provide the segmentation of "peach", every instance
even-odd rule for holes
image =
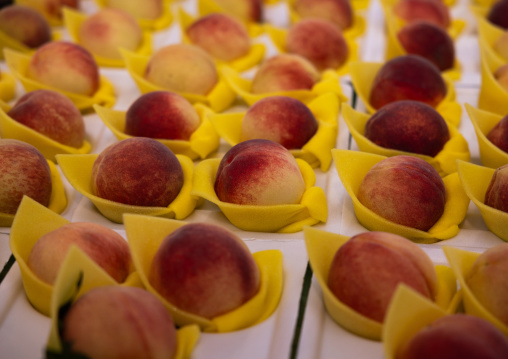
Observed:
[[[255,261],[247,246],[237,235],[217,225],[205,223],[192,223],[180,227],[164,238],[153,259],[149,275],[149,280],[155,290],[169,302],[184,311],[210,319],[234,310],[249,300],[258,292],[260,284],[260,273]]]
[[[125,239],[113,230],[99,224],[86,222],[73,222],[62,226],[41,236],[34,245],[28,258],[27,264],[38,278],[49,284],[54,284],[62,264],[71,246],[76,245],[104,270],[115,280],[120,283],[124,282],[131,270],[131,257],[128,245]]]
[[[98,66],[90,52],[80,45],[64,41],[52,41],[38,48],[31,58],[27,68],[27,77],[46,85],[60,90],[87,96],[91,96],[96,92],[99,87],[100,81],[99,70]]]
[[[286,48],[288,52],[302,56],[308,60],[320,71],[328,69],[336,69],[342,66],[347,60],[349,53],[349,49],[341,30],[328,21],[319,19],[304,19],[295,24],[288,30],[286,41]]]
[[[449,9],[442,1],[438,0],[400,0],[393,6],[393,12],[399,17],[409,23],[420,20],[424,20],[444,28],[448,28],[451,22]]]
[[[37,11],[29,7],[18,5],[10,5],[0,9],[0,31],[13,38],[30,48],[36,48],[50,41],[51,41],[51,29],[47,20]]]
[[[405,51],[409,54],[420,55],[433,63],[442,71],[453,68],[455,59],[455,49],[453,40],[446,30],[436,25],[426,21],[415,21],[405,26],[398,32],[397,37]]]
[[[271,93],[276,92],[298,90],[310,90],[316,83],[320,77],[318,70],[307,60],[299,55],[289,54],[279,54],[265,60],[260,66],[253,77],[251,92],[255,94]]]
[[[508,212],[508,165],[504,165],[496,169],[493,175],[485,194],[485,204],[492,207],[504,212]]]
[[[404,283],[430,300],[434,300],[437,284],[437,275],[432,262],[425,252],[418,245],[403,237],[394,234],[382,232],[365,232],[352,237],[338,249],[331,263],[328,279],[328,285],[333,294],[343,303],[366,317],[379,322],[383,322],[386,312],[396,288],[400,283]]]
[[[153,55],[149,61],[145,71],[144,77],[149,81],[156,85],[171,91],[205,95],[214,88],[218,81],[218,75],[214,61],[205,51],[195,45],[181,44],[173,44],[161,48]]]
[[[73,147],[78,148],[82,147],[85,139],[85,127],[83,118],[79,110],[73,102],[65,96],[55,91],[41,89],[26,93],[21,97],[7,113],[11,118],[36,131],[62,144]]]
[[[177,140],[189,140],[190,136],[200,126],[200,118],[197,112],[190,102],[178,94],[167,91],[153,91],[142,95],[135,101],[131,104],[126,113],[125,133],[133,136]]]
[[[160,17],[163,13],[163,7],[164,5],[163,0],[146,0],[141,2],[136,0],[107,0],[105,4],[107,8],[110,8],[122,10],[128,13],[138,19],[143,19],[154,20]]]
[[[215,58],[225,61],[231,61],[246,55],[249,51],[251,46],[251,41],[246,26],[235,18],[226,14],[218,13],[213,13],[197,19],[186,29],[186,33],[192,43],[198,46]]]
[[[372,167],[361,182],[357,196],[360,202],[375,213],[388,220],[402,225],[425,231],[431,228],[443,213],[446,199],[446,193],[443,181],[435,169],[428,163],[422,159],[413,156],[399,155],[384,159]]]
[[[406,100],[391,103],[384,106],[369,118],[365,126],[365,136],[374,143],[382,147],[419,154],[427,155],[433,157],[440,152],[450,137],[448,127],[442,116],[432,107],[422,102]]]
[[[219,199],[224,202],[247,205],[275,205],[300,203],[301,198],[305,190],[305,183],[296,160],[286,148],[273,141],[261,139],[255,139],[242,142],[232,147],[223,157],[218,168],[214,186],[215,191]]]
[[[327,20],[332,22],[342,30],[344,30],[352,26],[354,14],[351,4],[348,0],[296,0],[294,4],[294,9],[299,16],[303,18],[317,18]]]
[[[508,91],[508,63],[501,66],[494,71],[493,75],[500,85],[505,91]]]
[[[73,8],[78,10],[79,4],[79,0],[24,0],[19,2],[24,5],[32,8],[49,18],[60,19],[62,18],[62,8],[65,6]]]
[[[267,139],[279,143],[288,149],[298,149],[305,145],[308,141],[316,132],[318,128],[318,123],[313,114],[305,104],[299,100],[284,96],[271,96],[263,99],[257,102],[248,109],[242,122],[241,131],[241,137],[243,141],[254,139]]]
[[[487,138],[495,145],[504,152],[508,152],[508,116],[506,116],[501,119],[487,135]]]
[[[78,31],[78,35],[79,43],[93,54],[99,56],[112,59],[122,59],[120,48],[133,52],[138,48],[142,41],[143,34],[140,26],[135,18],[125,11],[111,8],[103,8],[84,20]]]
[[[263,0],[213,0],[213,2],[220,6],[225,12],[230,14],[244,21],[257,22],[261,22],[263,15]]]
[[[429,61],[420,56],[414,55],[403,55],[394,58],[386,62],[377,73],[374,79],[369,99],[370,103],[374,108],[378,109],[389,103],[400,100],[414,100],[423,102],[435,107],[443,100],[447,92],[446,84],[438,68]]]
[[[105,286],[91,289],[75,301],[62,319],[62,341],[69,344],[70,351],[84,355],[89,358],[173,358],[178,344],[176,330],[171,316],[162,303],[151,293],[143,289],[135,287],[111,286]]]
[[[497,26],[503,29],[508,29],[508,17],[505,15],[508,14],[508,0],[498,0],[491,5],[486,17],[488,21]]]
[[[52,182],[50,169],[47,161],[40,152],[33,146],[21,141],[12,139],[0,139],[0,213],[15,214],[24,194],[41,204],[45,206],[49,204],[52,191]]]
[[[456,313],[458,314],[446,315],[436,320],[415,334],[398,352],[396,358],[399,359],[424,359],[428,358],[441,359],[467,358],[470,359],[500,359],[508,357],[508,339],[504,336],[502,332],[489,322],[481,318],[471,315]]]

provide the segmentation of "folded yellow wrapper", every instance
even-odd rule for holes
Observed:
[[[309,227],[304,228],[305,242],[310,264],[314,274],[321,288],[324,302],[327,311],[334,321],[349,331],[357,335],[373,340],[380,340],[384,325],[361,314],[352,309],[338,300],[328,287],[328,275],[332,261],[337,250],[350,238],[339,234],[324,231]],[[450,268],[442,265],[437,265],[436,270],[438,277],[438,284],[436,296],[436,304],[444,310],[449,307],[456,291],[456,281]],[[404,306],[412,306],[409,302]]]
[[[460,159],[466,161],[470,161],[470,155],[468,143],[456,128],[447,122],[450,134],[450,138],[446,143],[443,148],[435,157],[385,148],[378,145],[372,142],[364,135],[365,131],[365,125],[371,116],[367,114],[356,111],[348,104],[344,104],[342,108],[342,116],[358,146],[360,151],[377,154],[387,157],[398,155],[411,155],[423,159],[433,166],[442,177],[457,171],[456,163],[456,159]]]
[[[488,311],[476,298],[466,283],[466,279],[475,261],[481,253],[471,252],[454,247],[444,246],[443,250],[458,280],[461,290],[463,305],[466,313],[472,315],[482,318],[490,322],[503,332],[508,337],[508,326]]]
[[[180,155],[176,155],[182,167],[184,175],[184,183],[178,195],[168,207],[151,207],[128,205],[101,198],[95,195],[92,190],[91,183],[91,179],[92,167],[99,154],[86,154],[84,155],[56,155],[57,162],[62,172],[72,186],[91,201],[103,216],[116,223],[123,223],[123,215],[126,213],[132,213],[171,218],[181,219],[185,218],[191,214],[196,206],[197,198],[191,195],[192,183],[192,179],[194,175],[194,165],[191,159],[186,156]]]
[[[83,23],[89,16],[85,14],[70,8],[64,8],[63,12],[64,18],[64,24],[72,40],[76,43],[80,44],[79,37],[79,30]],[[145,29],[143,32],[141,42],[136,50],[137,54],[149,56],[152,52],[152,33]],[[92,53],[98,65],[106,67],[124,67],[125,64],[122,58],[114,59],[103,57]]]
[[[496,0],[472,0],[473,4],[469,5],[469,9],[474,16],[477,21],[479,17],[486,18],[491,6],[496,2],[498,1]]]
[[[0,74],[0,101],[9,101],[13,99],[14,99],[16,90],[16,81],[14,77],[9,73],[5,71],[1,71]]]
[[[263,60],[266,50],[265,45],[261,43],[256,44],[252,43],[250,49],[248,53],[241,57],[228,62],[226,62],[216,59],[217,64],[225,63],[236,71],[241,72],[248,70],[252,68],[258,64]],[[179,10],[179,24],[183,42],[192,44],[192,42],[187,35],[186,30],[200,17],[195,17],[189,14],[181,8]]]
[[[372,86],[376,75],[383,65],[383,63],[363,62],[350,63],[350,69],[351,79],[355,89],[370,114],[372,114],[377,111],[372,106],[369,101]],[[447,119],[449,123],[458,126],[461,118],[461,106],[456,100],[456,95],[453,82],[446,74],[442,75],[447,87],[447,92],[444,99],[439,104],[436,109],[441,115]]]
[[[31,57],[30,55],[15,51],[11,49],[5,48],[4,52],[6,63],[12,73],[21,83],[27,92],[29,92],[40,89],[52,90],[63,94],[69,98],[80,110],[85,110],[89,109],[95,104],[100,104],[108,107],[112,107],[116,101],[114,88],[112,83],[105,77],[101,75],[99,88],[93,96],[86,96],[61,90],[56,88],[51,87],[35,81],[27,77],[27,70]]]
[[[505,241],[508,241],[508,213],[502,211],[489,206],[485,204],[485,194],[494,173],[496,169],[480,166],[459,160],[457,164],[459,177],[465,192],[467,195],[480,211],[480,212],[485,223],[489,230]]]
[[[8,35],[1,31],[0,32],[0,60],[4,60],[3,49],[6,48],[10,48],[16,51],[24,53],[32,53],[36,50],[29,47],[24,44],[18,40]],[[52,31],[51,36],[51,41],[56,41],[61,40],[62,36],[60,32]]]
[[[418,243],[432,243],[454,237],[459,231],[459,225],[464,219],[466,215],[469,203],[469,199],[461,185],[458,173],[453,173],[443,178],[446,192],[446,199],[444,212],[440,219],[426,232],[406,226],[400,225],[385,219],[367,208],[358,200],[357,195],[361,182],[371,167],[386,157],[374,154],[363,152],[337,149],[333,149],[332,154],[338,174],[346,190],[349,194],[353,202],[355,214],[359,222],[370,231],[382,231],[394,233],[410,239]]]
[[[338,130],[338,117],[340,106],[339,100],[335,94],[331,93],[321,95],[307,104],[318,122],[318,129],[315,135],[300,149],[296,149],[290,150],[294,157],[303,159],[310,164],[313,168],[320,166],[322,171],[327,171],[331,163],[331,149],[335,147]],[[242,122],[246,112],[237,112],[228,114],[217,114],[210,116],[210,120],[214,127],[222,138],[232,146],[242,142],[241,131]]]
[[[282,253],[277,250],[267,250],[254,253],[253,255],[261,274],[261,284],[258,293],[242,306],[230,312],[210,320],[184,311],[176,307],[163,298],[151,285],[148,280],[153,258],[164,238],[178,228],[186,224],[185,222],[130,214],[125,216],[125,228],[135,267],[139,274],[142,282],[146,288],[160,299],[168,309],[177,325],[184,325],[197,324],[204,332],[217,332],[221,333],[234,331],[246,328],[260,323],[269,317],[277,307],[282,294],[283,282]]]
[[[204,105],[197,103],[193,105],[201,120],[201,125],[197,128],[188,141],[180,140],[156,139],[177,154],[185,155],[193,160],[204,159],[210,154],[218,149],[220,142],[220,138],[210,122],[209,117],[213,112]],[[125,123],[126,111],[120,111],[107,108],[96,105],[94,109],[104,123],[113,133],[118,140],[123,140],[134,136],[125,134]]]

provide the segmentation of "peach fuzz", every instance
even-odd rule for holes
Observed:
[[[303,18],[315,18],[324,19],[330,21],[340,29],[343,30],[350,28],[353,24],[354,13],[351,3],[347,0],[296,0],[293,5],[297,14]]]
[[[51,28],[47,20],[37,11],[29,7],[14,4],[5,7],[0,10],[0,32],[1,32],[21,43],[29,48],[36,48],[50,41],[51,41]]]

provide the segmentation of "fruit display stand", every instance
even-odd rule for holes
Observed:
[[[383,358],[382,342],[365,339],[349,332],[337,324],[326,311],[321,290],[309,267],[303,232],[289,233],[270,233],[243,231],[231,224],[216,205],[204,200],[185,221],[216,223],[234,232],[242,238],[252,252],[270,249],[280,250],[283,256],[284,287],[279,306],[267,320],[253,327],[229,333],[202,333],[192,355],[194,359],[233,358],[307,358],[322,359],[334,357],[347,358]],[[19,266],[13,259],[9,245],[10,227],[1,227],[0,232],[0,315],[0,345],[2,358],[43,358],[51,327],[51,320],[34,309],[28,301],[23,288]],[[454,82],[456,99],[463,109],[458,129],[468,144],[472,163],[481,164],[478,142],[473,126],[464,105],[477,106],[481,81],[480,60],[475,19],[470,10],[469,0],[459,0],[451,8],[452,17],[464,19],[466,25],[462,33],[456,40],[456,53],[461,66],[461,79]],[[322,188],[326,195],[328,210],[328,222],[315,225],[314,228],[347,236],[351,236],[366,231],[356,218],[352,202],[333,165],[325,172],[315,167],[316,185]],[[487,228],[478,208],[471,201],[457,236],[432,244],[419,244],[436,265],[447,265],[446,257],[442,249],[444,245],[475,252],[479,252],[504,242]],[[385,27],[383,9],[379,1],[371,0],[368,8],[362,11],[366,24],[366,31],[358,40],[361,61],[384,62]],[[104,217],[87,197],[77,192],[62,175],[69,204],[61,216],[72,222],[90,221],[104,225],[126,237],[124,225],[112,222]],[[116,101],[113,109],[124,112],[140,94],[139,88],[125,68],[102,68],[101,74],[109,79],[115,88]],[[87,137],[92,143],[92,153],[97,153],[119,140],[94,111],[84,114]],[[267,6],[266,21],[281,27],[290,25],[286,2],[280,1]],[[170,27],[154,32],[153,49],[179,41],[179,26],[175,21]],[[355,93],[348,75],[341,77],[341,87],[351,107],[358,111],[368,112]],[[336,149],[359,150],[340,115]],[[268,35],[263,33],[255,40],[266,45],[266,58],[278,52]],[[195,13],[197,1],[172,2],[176,9],[181,5],[188,13]],[[92,13],[97,5],[93,0],[81,0],[81,11]],[[219,150],[210,157],[220,158],[231,146],[221,139]],[[16,89],[16,99],[25,91],[19,82]],[[0,70],[9,71],[6,63],[1,61]],[[244,105],[227,111],[246,110]],[[63,39],[71,39],[64,30]],[[252,71],[247,71],[246,76],[252,75]]]

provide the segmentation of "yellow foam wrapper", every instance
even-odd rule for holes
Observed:
[[[196,205],[197,199],[190,194],[192,187],[192,181],[194,169],[194,165],[191,159],[182,155],[176,155],[182,167],[184,176],[184,183],[178,195],[168,207],[155,207],[128,205],[101,198],[95,195],[92,190],[91,179],[92,167],[99,154],[86,154],[82,155],[56,155],[57,162],[64,175],[72,186],[80,193],[89,199],[104,217],[116,223],[123,223],[123,215],[126,213],[132,213],[170,218],[182,219],[190,215],[193,211]]]
[[[505,241],[508,241],[508,226],[505,224],[508,223],[508,213],[502,211],[489,206],[485,204],[485,195],[495,170],[494,168],[485,167],[462,161],[457,161],[458,171],[462,185],[466,194],[476,206],[479,210],[486,225],[490,231]]]
[[[490,322],[503,332],[505,336],[508,336],[508,326],[488,311],[477,299],[467,284],[466,279],[468,276],[474,263],[481,253],[472,252],[444,245],[443,250],[454,272],[461,288],[462,299],[464,307],[466,313],[472,315],[482,318]]]
[[[301,159],[296,159],[305,182],[306,189],[299,204],[275,205],[268,206],[256,205],[240,205],[220,201],[215,192],[214,187],[217,171],[221,158],[204,160],[196,166],[192,194],[201,197],[217,205],[230,222],[237,227],[246,231],[292,233],[301,231],[304,226],[316,224],[322,222],[326,222],[328,213],[326,197],[322,188],[315,186],[315,175],[311,166]]]
[[[95,104],[100,104],[108,107],[112,107],[116,101],[114,87],[112,83],[107,78],[103,76],[100,77],[100,81],[99,88],[93,96],[87,96],[60,90],[56,88],[48,86],[27,77],[27,70],[31,57],[30,55],[24,54],[5,47],[4,52],[6,63],[12,73],[21,83],[27,92],[29,92],[40,89],[52,90],[60,93],[66,96],[77,106],[79,110],[85,110],[90,108]]]
[[[335,254],[341,246],[349,240],[349,237],[309,227],[304,228],[305,242],[310,264],[314,274],[321,288],[325,307],[328,313],[334,321],[347,330],[355,334],[371,340],[380,340],[384,325],[359,313],[343,303],[332,293],[328,286],[328,274]],[[444,310],[449,307],[456,291],[456,281],[452,271],[448,266],[436,265],[436,269],[438,282],[436,296],[436,305]],[[412,306],[408,301],[405,306]]]
[[[80,44],[79,37],[79,30],[83,23],[88,17],[88,15],[71,9],[67,7],[63,9],[64,20],[64,24],[72,40],[76,43]],[[148,56],[152,54],[152,33],[145,29],[142,34],[142,39],[135,53]],[[92,53],[98,65],[106,67],[124,67],[125,65],[123,58],[115,59],[103,57]]]
[[[410,239],[418,243],[432,243],[454,237],[459,231],[459,224],[465,219],[469,203],[469,199],[461,185],[458,173],[453,173],[443,178],[446,192],[446,199],[443,216],[426,232],[392,222],[380,216],[361,204],[357,197],[358,190],[363,179],[372,166],[387,157],[364,152],[334,149],[332,154],[338,174],[346,190],[352,198],[356,218],[363,226],[372,231],[383,231],[397,234]]]
[[[178,228],[186,224],[185,222],[166,219],[128,214],[130,215],[125,215],[125,228],[135,266],[145,287],[162,301],[171,314],[176,324],[180,326],[184,325],[197,324],[204,332],[217,332],[221,333],[234,331],[257,325],[266,319],[275,311],[281,298],[283,285],[282,253],[278,250],[268,250],[252,253],[261,274],[261,283],[258,293],[243,305],[235,310],[212,319],[208,319],[182,310],[167,301],[152,287],[148,279],[151,268],[153,258],[164,238]]]
[[[177,92],[192,103],[202,103],[209,107],[216,112],[221,112],[229,107],[236,98],[237,96],[221,74],[220,68],[218,65],[218,74],[219,78],[218,82],[212,90],[206,95]],[[127,70],[137,85],[142,94],[154,91],[169,91],[167,89],[160,87],[146,80],[144,77],[145,70],[150,59],[150,57],[136,54],[123,50],[121,51],[124,58]]]
[[[63,24],[62,17],[57,15],[53,13],[55,11],[54,6],[58,6],[61,10],[63,8],[61,4],[55,5],[54,3],[48,7],[45,2],[41,1],[27,0],[14,0],[15,4],[29,7],[37,11],[44,16],[44,17],[49,23],[53,27],[60,26]]]
[[[489,57],[493,57],[497,63],[504,63],[508,62],[508,59],[506,59],[494,49],[494,45],[505,32],[505,30],[495,25],[490,22],[484,17],[477,17],[478,35],[483,41],[480,45],[484,46],[483,50],[489,53]]]
[[[11,74],[1,70],[0,75],[0,100],[3,101],[9,101],[13,99],[14,99],[16,90],[16,82],[15,78]]]
[[[49,204],[47,208],[53,212],[59,214],[63,212],[67,206],[67,198],[62,180],[59,172],[55,164],[49,160],[47,160],[50,170],[51,174],[52,188]],[[17,215],[8,214],[4,213],[0,213],[0,227],[10,227],[15,219]],[[15,213],[19,213],[19,206],[17,212]],[[21,204],[24,200],[23,198]]]
[[[365,62],[356,62],[350,64],[351,79],[355,89],[367,109],[369,113],[373,114],[376,110],[369,102],[370,95],[375,76],[384,64],[383,63]],[[441,74],[444,80],[447,88],[447,92],[444,99],[439,103],[436,109],[448,122],[455,126],[458,126],[460,122],[462,110],[460,104],[456,100],[456,94],[453,82],[447,74]]]
[[[314,136],[300,149],[294,149],[290,150],[294,157],[303,159],[313,167],[320,167],[322,171],[327,171],[331,163],[331,149],[335,147],[338,130],[338,117],[340,106],[340,102],[336,95],[332,93],[328,93],[320,96],[308,103],[308,107],[314,115],[318,123],[318,129]],[[232,146],[242,142],[241,131],[242,122],[246,112],[241,113],[219,114],[211,115],[210,120],[214,127],[222,138]]]
[[[351,62],[355,62],[359,60],[359,47],[355,40],[350,36],[345,36],[346,43],[349,51],[348,57],[344,64],[342,64],[339,68],[335,69],[329,69],[336,71],[339,76],[343,76],[349,74],[349,65]],[[286,42],[287,34],[289,30],[275,27],[270,25],[265,25],[267,29],[267,32],[280,53],[287,53]]]
[[[505,116],[478,109],[466,103],[465,108],[473,125],[478,140],[480,156],[482,164],[487,167],[496,168],[500,167],[508,163],[508,154],[492,143],[487,137],[489,133],[500,121]]]
[[[473,0],[471,5],[469,5],[469,8],[473,14],[473,15],[477,16],[481,14],[482,16],[486,17],[487,14],[490,9],[490,7],[498,0]]]
[[[232,68],[236,71],[241,72],[251,69],[262,61],[265,55],[266,49],[264,44],[260,43],[256,44],[252,43],[249,52],[243,56],[233,60],[227,62],[217,59],[216,60],[217,63],[220,64],[224,63]],[[186,31],[199,17],[192,16],[180,8],[179,11],[179,20],[180,29],[182,36],[182,41],[185,43],[192,44],[192,42],[189,38]]]
[[[356,111],[349,104],[344,104],[342,108],[342,116],[351,133],[357,144],[360,151],[365,152],[372,153],[388,157],[399,155],[411,155],[423,159],[434,167],[442,177],[457,171],[456,164],[456,159],[460,159],[466,161],[470,161],[470,155],[468,143],[460,133],[454,126],[448,125],[450,135],[450,139],[446,142],[443,148],[435,157],[386,148],[378,145],[369,140],[364,134],[366,124],[372,115]]]
[[[202,104],[197,103],[193,105],[201,120],[200,126],[192,133],[188,141],[180,140],[156,139],[174,152],[172,153],[184,155],[194,160],[206,158],[211,153],[217,150],[220,143],[220,139],[208,117],[214,112]],[[96,105],[94,109],[104,123],[113,133],[119,141],[129,138],[134,137],[125,133],[125,123],[126,111],[119,111]]]
[[[50,138],[11,118],[7,113],[11,107],[7,105],[7,109],[0,109],[0,133],[3,138],[17,139],[30,144],[37,148],[43,155],[47,159],[56,162],[56,154],[79,154],[90,153],[92,146],[89,141],[85,140],[80,148],[76,148],[71,146],[65,145]]]
[[[24,53],[33,53],[36,49],[27,46],[18,40],[6,34],[2,31],[0,31],[0,60],[4,60],[3,51],[4,48],[10,48],[16,51]],[[51,34],[51,41],[56,41],[61,40],[62,36],[60,32],[52,31]]]

